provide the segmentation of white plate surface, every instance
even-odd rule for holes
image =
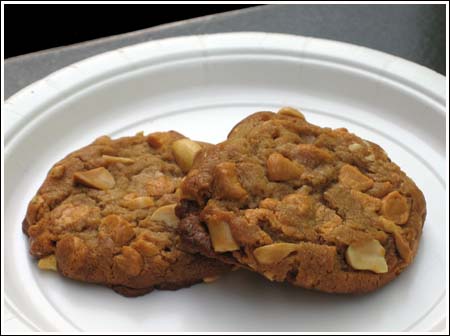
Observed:
[[[445,78],[426,68],[386,54],[356,46],[324,40],[285,35],[258,33],[235,33],[161,40],[129,47],[94,57],[63,69],[21,91],[6,102],[5,168],[4,283],[7,306],[33,330],[134,331],[417,331],[432,330],[445,316],[445,246],[448,235],[445,219],[446,200],[445,147]],[[195,139],[212,142],[222,141],[237,121],[257,110],[275,110],[284,105],[299,107],[311,122],[324,126],[343,127],[381,145],[395,161],[414,179],[426,196],[428,213],[418,255],[412,266],[385,288],[364,296],[329,295],[270,282],[257,275],[242,271],[227,275],[216,283],[199,285],[173,292],[159,291],[134,299],[124,298],[105,288],[74,282],[38,269],[28,254],[28,244],[20,228],[27,204],[38,188],[52,164],[71,151],[89,143],[98,136],[105,134],[115,137],[133,134],[141,130],[148,132],[175,129]]]

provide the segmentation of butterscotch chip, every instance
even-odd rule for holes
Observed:
[[[112,239],[113,242],[118,245],[121,246],[128,244],[135,236],[135,227],[123,217],[118,215],[108,215],[102,219],[99,228],[99,233],[105,234],[102,236],[107,236]]]
[[[383,198],[382,203],[381,212],[385,218],[389,219],[400,225],[405,224],[407,221],[409,216],[410,208],[406,198],[397,191],[393,191],[387,195]]]
[[[319,165],[323,164],[332,160],[332,156],[331,152],[327,150],[308,143],[309,144],[298,144],[293,151],[293,156],[299,161],[305,165],[315,167]]]
[[[313,125],[289,110],[277,113],[265,112],[256,113],[239,122],[231,131],[226,141],[202,150],[195,160],[194,166],[180,186],[182,198],[177,214],[181,219],[178,227],[183,241],[191,250],[259,273],[273,281],[288,282],[296,286],[338,293],[358,293],[372,291],[384,285],[396,277],[412,262],[416,253],[426,211],[422,193],[379,146],[356,136],[344,128],[332,129]],[[218,249],[216,230],[221,240],[232,242]]]
[[[114,177],[108,170],[103,167],[100,167],[86,171],[76,172],[73,177],[74,181],[84,185],[90,187],[102,190],[110,189],[115,186],[115,181]]]
[[[114,257],[114,263],[119,270],[124,273],[130,276],[134,277],[139,275],[142,270],[143,266],[143,260],[141,255],[134,249],[125,245],[122,249],[120,254]]]
[[[411,261],[413,257],[413,252],[410,247],[406,239],[402,236],[401,231],[402,230],[396,230],[394,233],[395,242],[397,250],[402,258],[407,262],[411,262]]]
[[[108,137],[100,137],[92,144],[70,154],[54,166],[30,203],[22,229],[29,237],[31,254],[39,259],[38,268],[54,270],[66,277],[80,281],[105,285],[126,296],[135,296],[147,293],[153,288],[176,289],[200,282],[205,278],[217,276],[232,268],[219,261],[188,252],[181,244],[177,228],[179,219],[175,215],[174,209],[181,193],[176,191],[184,175],[172,151],[172,142],[185,137],[175,132],[162,132],[146,136],[142,134],[114,140]]]
[[[351,165],[346,164],[340,169],[339,176],[339,180],[345,187],[362,191],[369,189],[373,184],[373,180],[361,173],[358,168]]]
[[[304,170],[301,165],[297,164],[285,157],[278,153],[272,153],[267,160],[267,169],[268,179],[272,181],[285,181],[297,178],[299,178]]]
[[[233,199],[237,200],[245,198],[247,194],[247,192],[242,186],[238,178],[235,164],[230,162],[225,162],[216,166],[214,173],[214,192],[217,197],[223,199]]]

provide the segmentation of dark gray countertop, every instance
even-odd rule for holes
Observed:
[[[65,66],[91,56],[107,51],[142,42],[176,36],[244,31],[258,31],[284,33],[324,38],[351,43],[383,51],[423,65],[445,75],[445,47],[446,43],[445,32],[445,5],[295,5],[266,5],[173,23],[124,34],[11,58],[5,61],[5,99],[24,87]]]

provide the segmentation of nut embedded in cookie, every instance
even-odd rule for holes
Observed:
[[[95,142],[68,155],[54,166],[30,203],[22,230],[29,236],[31,256],[39,259],[38,268],[56,270],[63,276],[79,281],[104,285],[126,296],[137,296],[150,292],[153,288],[166,289],[177,289],[201,282],[204,278],[213,277],[228,271],[231,267],[219,261],[207,258],[199,254],[192,254],[181,246],[180,237],[177,231],[178,219],[175,215],[174,208],[181,195],[177,189],[184,174],[173,153],[172,143],[185,137],[174,131],[151,134],[147,137],[142,134],[116,139],[101,136]]]
[[[239,122],[230,132],[227,140],[209,148],[196,158],[195,165],[181,185],[181,198],[197,204],[181,213],[183,233],[190,250],[250,269],[276,281],[287,281],[297,286],[338,293],[360,293],[372,291],[391,281],[411,263],[416,253],[426,211],[422,193],[379,146],[362,139],[343,128],[334,129],[312,125],[288,108],[277,113],[258,112]],[[230,238],[232,247],[218,248],[217,236]],[[215,234],[223,231],[229,234]]]
[[[55,254],[54,256],[53,254],[46,257],[39,259],[38,266],[41,269],[46,270],[57,271],[57,264]]]
[[[198,152],[202,148],[199,144],[189,139],[185,138],[186,139],[181,139],[174,142],[172,146],[173,153],[177,162],[180,167],[185,173],[189,171],[192,166],[195,157]]]
[[[385,258],[385,250],[378,240],[373,240],[357,243],[355,243],[349,246],[346,251],[346,259],[349,264],[355,269],[360,270],[368,270],[372,271],[376,273],[384,273],[388,272],[388,267]]]
[[[207,223],[208,228],[214,250],[214,251],[219,252],[225,252],[234,251],[239,249],[239,247],[234,239],[232,235],[231,230],[227,222],[220,220],[216,220],[210,219]]]
[[[393,221],[397,224],[402,225],[406,223],[409,217],[410,207],[405,197],[401,195],[398,191],[393,191],[384,197],[382,201],[381,212],[384,217]]]
[[[176,204],[169,204],[171,205],[166,205],[159,208],[155,210],[151,217],[151,220],[156,221],[161,221],[165,223],[170,227],[176,228],[179,222],[179,220],[175,213],[175,210]]]
[[[272,153],[267,160],[267,173],[269,181],[285,181],[298,178],[300,177],[304,169],[301,165],[294,162],[290,160],[282,155],[278,153]]]
[[[106,168],[102,167],[97,168],[86,171],[76,172],[73,177],[74,182],[80,183],[86,186],[102,190],[112,189],[115,185],[115,180],[113,176]]]
[[[298,249],[298,244],[286,243],[276,243],[267,245],[256,248],[253,252],[256,259],[259,263],[267,265],[274,264],[279,262],[285,258],[290,254]]]

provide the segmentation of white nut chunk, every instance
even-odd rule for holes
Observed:
[[[49,175],[53,178],[57,179],[60,178],[64,175],[65,171],[65,166],[63,165],[56,165],[50,170]]]
[[[357,143],[353,143],[349,145],[348,148],[349,150],[353,152],[356,151],[357,151],[363,147],[361,144]]]
[[[256,259],[259,263],[267,265],[271,264],[275,264],[286,258],[290,254],[298,249],[298,244],[288,243],[276,243],[267,245],[256,248],[253,252]]]
[[[352,244],[347,248],[345,256],[347,261],[354,269],[361,270],[368,270],[372,271],[376,273],[384,273],[388,272],[388,267],[385,258],[385,250],[378,240],[373,239],[368,241]]]
[[[127,197],[126,195],[120,204],[127,208],[132,210],[148,208],[154,205],[154,201],[153,197],[144,196],[132,197],[133,196],[128,197],[128,194]]]
[[[188,172],[192,166],[195,157],[197,153],[201,148],[199,144],[187,138],[183,138],[172,143],[172,151],[175,157],[177,164],[179,165],[183,172]]]
[[[211,283],[212,283],[216,281],[221,277],[219,276],[208,276],[210,277],[205,277],[203,278],[203,282],[208,284]]]
[[[285,181],[294,179],[299,178],[302,174],[304,170],[302,166],[289,159],[278,153],[272,153],[268,158],[266,163],[267,167],[267,173],[269,181]]]
[[[104,159],[106,163],[116,163],[131,164],[135,162],[134,160],[130,158],[113,156],[107,155],[102,155],[103,160]]]
[[[178,226],[179,220],[175,213],[175,210],[176,204],[169,204],[171,205],[166,205],[159,208],[152,214],[151,219],[151,220],[155,221],[159,221],[163,222],[169,226],[174,228]]]
[[[93,169],[86,171],[76,172],[73,177],[74,181],[82,184],[86,186],[102,190],[112,189],[115,185],[115,180],[112,174],[108,170],[103,167]]]
[[[302,119],[305,119],[304,115],[298,110],[294,108],[290,107],[282,107],[278,112],[278,114],[283,115],[285,115],[295,117]]]
[[[239,247],[235,241],[232,235],[231,230],[227,222],[218,220],[209,220],[207,224],[213,247],[214,251],[219,252],[225,252],[239,250]]]
[[[38,267],[43,270],[46,270],[57,271],[57,264],[55,255],[49,255],[49,256],[42,258],[38,261]]]

